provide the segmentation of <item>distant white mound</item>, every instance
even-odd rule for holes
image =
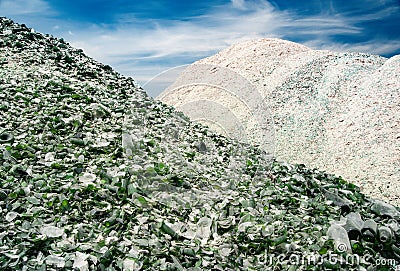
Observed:
[[[196,62],[187,68],[172,86],[158,97],[162,101],[179,109],[194,119],[199,119],[199,115],[207,116],[214,113],[213,122],[217,111],[221,119],[232,119],[231,124],[209,125],[214,130],[233,137],[239,137],[234,128],[241,124],[246,130],[246,140],[265,146],[271,152],[271,145],[261,143],[274,141],[274,154],[278,159],[294,163],[301,163],[343,176],[347,180],[360,186],[363,191],[373,197],[378,197],[399,205],[400,201],[400,55],[388,59],[383,57],[358,53],[339,53],[328,51],[314,50],[295,43],[277,39],[260,39],[244,42],[230,47],[215,55]],[[242,89],[230,91],[243,78],[247,79],[253,88],[246,87],[247,82],[241,83]],[[216,70],[231,70],[230,76],[212,76]],[[273,125],[258,125],[260,119],[268,120]],[[227,110],[211,110],[217,104]],[[232,79],[232,74],[237,74],[237,80]],[[252,98],[259,103],[248,103]],[[260,108],[260,102],[265,106]]]

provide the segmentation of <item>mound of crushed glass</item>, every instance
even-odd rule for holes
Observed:
[[[38,33],[3,17],[0,26],[0,270],[280,270],[392,270],[400,263],[400,213],[398,208],[380,201],[366,198],[357,187],[338,177],[299,165],[292,165],[276,161],[254,147],[238,143],[212,133],[204,127],[193,123],[172,108],[153,100],[129,78],[124,78],[109,67],[96,62],[62,40]]]

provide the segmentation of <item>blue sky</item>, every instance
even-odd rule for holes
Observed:
[[[132,77],[142,84],[166,69],[190,63],[204,57],[211,55],[228,46],[243,40],[265,37],[277,37],[301,43],[315,49],[328,49],[338,51],[355,51],[381,55],[389,57],[400,53],[400,0],[346,0],[323,1],[311,0],[307,1],[285,0],[268,1],[264,0],[168,1],[132,1],[124,0],[106,1],[82,0],[78,1],[70,0],[0,0],[0,16],[5,16],[34,28],[38,31],[62,37],[76,47],[82,48],[90,56],[113,67],[122,74]],[[157,95],[150,89],[150,95]]]

